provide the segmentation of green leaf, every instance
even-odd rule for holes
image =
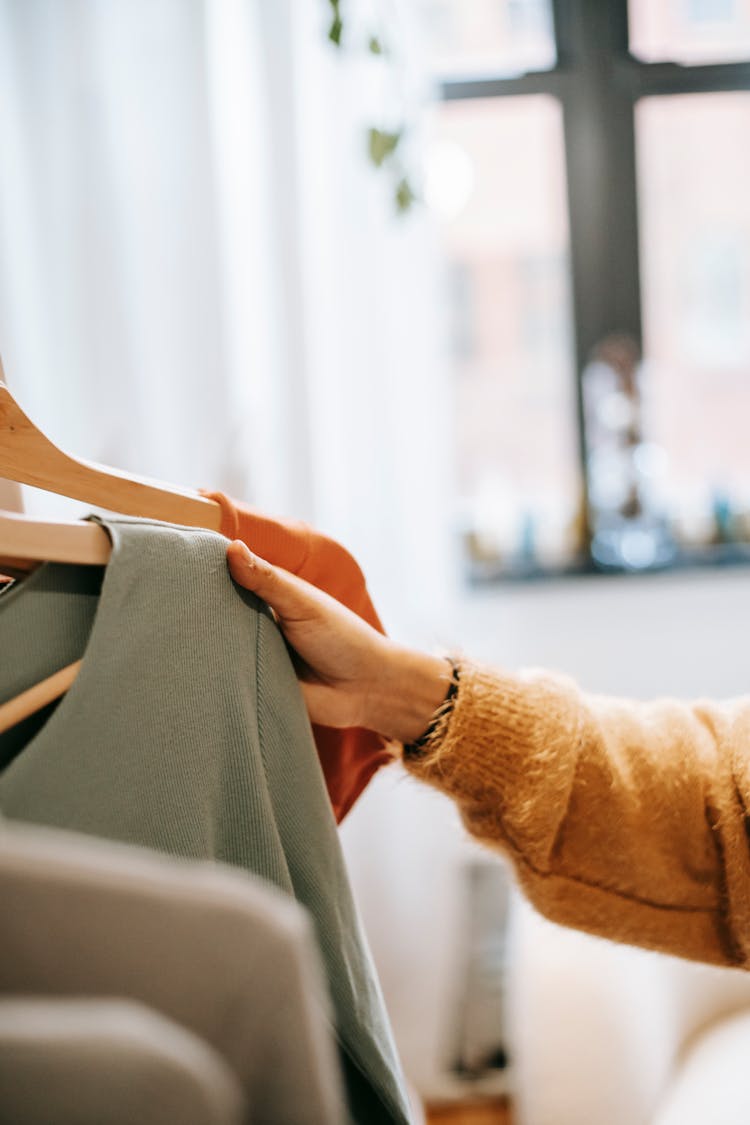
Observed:
[[[398,213],[405,213],[409,211],[417,198],[407,178],[403,177],[397,185],[395,193],[395,200]]]
[[[337,10],[327,36],[336,46],[340,46],[343,26],[340,16],[338,14]]]
[[[340,46],[343,27],[340,11],[340,0],[329,0],[332,21],[329,29],[328,36],[329,40],[337,46]]]
[[[380,167],[389,156],[396,150],[402,135],[401,131],[393,132],[384,131],[373,127],[369,131],[369,151],[370,159],[376,167]]]
[[[370,37],[368,44],[368,48],[371,54],[376,55],[383,55],[385,52],[382,44],[379,38],[374,35]]]

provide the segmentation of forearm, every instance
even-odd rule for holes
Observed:
[[[456,799],[468,830],[482,841],[501,848],[512,859],[525,892],[540,911],[556,921],[619,940],[722,964],[744,964],[750,949],[750,877],[743,794],[750,800],[750,774],[743,764],[750,741],[750,700],[723,705],[688,705],[672,701],[647,704],[582,695],[571,681],[548,676],[520,677],[464,663],[456,703],[421,755],[405,758],[406,769]]]
[[[720,964],[747,964],[750,956],[750,866],[746,808],[750,806],[750,698],[724,705],[644,704],[583,696],[570,681],[550,677],[522,678],[465,663],[460,664],[458,692],[418,755],[405,756],[407,769],[456,799],[471,833],[510,854],[529,898],[549,918],[606,936]],[[228,565],[236,582],[270,603],[287,642],[299,657],[301,687],[312,722],[327,727],[363,727],[407,744],[420,736],[446,695],[452,675],[447,662],[397,646],[330,595],[282,568],[253,557],[243,542],[228,545]]]

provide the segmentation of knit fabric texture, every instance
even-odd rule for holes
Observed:
[[[216,860],[247,869],[293,896],[310,911],[326,971],[352,1118],[365,1123],[409,1121],[408,1105],[378,983],[357,914],[302,695],[287,649],[266,605],[231,581],[226,560],[226,540],[215,533],[120,517],[102,521],[114,545],[107,569],[45,564],[18,586],[0,595],[0,651],[13,655],[0,663],[0,701],[6,701],[77,658],[84,662],[70,690],[43,723],[10,746],[0,738],[0,810],[9,817],[145,846],[178,856]]]
[[[569,678],[533,671],[517,675],[461,659],[458,690],[451,710],[443,716],[420,754],[403,756],[405,768],[456,800],[469,833],[511,859],[523,890],[536,909],[553,921],[616,940],[696,960],[745,967],[750,953],[750,855],[747,829],[750,794],[750,698],[689,704],[667,698],[648,703],[583,694]]]
[[[300,577],[329,594],[383,634],[384,629],[368,593],[364,576],[356,560],[341,544],[302,522],[285,520],[273,517],[215,491],[202,490],[203,495],[219,504],[222,512],[221,532],[229,539],[241,539],[259,557]],[[395,756],[391,744],[380,734],[358,728],[338,729],[313,724],[314,737],[336,821],[340,823],[379,768],[393,761]]]

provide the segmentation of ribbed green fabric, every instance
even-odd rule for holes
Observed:
[[[225,559],[226,540],[213,533],[138,520],[108,519],[102,522],[113,542],[112,559],[104,572],[91,568],[46,564],[20,585],[0,595],[0,703],[82,656],[82,669],[69,692],[22,748],[0,744],[0,760],[16,753],[0,776],[0,809],[10,817],[138,844],[176,855],[217,860],[245,868],[284,889],[309,909],[315,924],[329,982],[352,1117],[364,1125],[409,1121],[409,1110],[380,990],[356,911],[304,704],[286,648],[266,606],[231,581]]]

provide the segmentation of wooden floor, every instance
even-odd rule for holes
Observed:
[[[506,1099],[486,1101],[438,1107],[427,1107],[426,1116],[428,1125],[513,1125],[512,1111]]]

